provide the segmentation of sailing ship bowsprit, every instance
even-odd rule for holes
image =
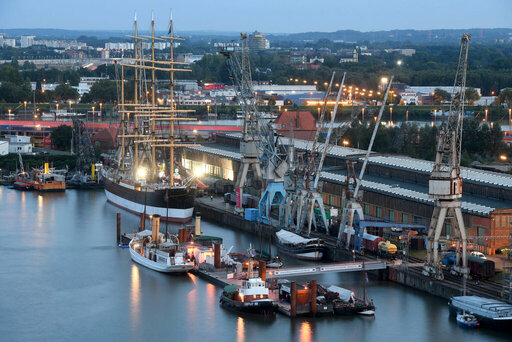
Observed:
[[[116,158],[116,162],[105,174],[105,191],[108,201],[133,213],[149,215],[160,215],[163,220],[185,222],[192,218],[196,186],[195,179],[187,176],[178,168],[180,164],[175,162],[175,149],[186,146],[198,146],[183,143],[175,130],[176,121],[196,120],[182,116],[193,111],[176,109],[174,98],[174,72],[179,71],[192,71],[184,67],[188,64],[174,61],[174,42],[183,38],[174,37],[171,15],[169,36],[155,37],[154,18],[151,23],[151,36],[139,36],[137,30],[137,18],[135,17],[135,34],[129,37],[134,39],[134,58],[123,58],[116,66],[121,68],[119,85],[120,91],[119,112],[121,116],[119,139],[120,145]],[[162,100],[156,101],[156,72],[170,76],[170,89],[168,102],[165,106]],[[168,60],[155,60],[155,40],[169,42],[170,53]],[[125,69],[131,69],[126,75],[130,75],[134,88],[133,101],[128,101],[125,93]],[[142,42],[149,39],[151,46],[150,53],[145,53]]]

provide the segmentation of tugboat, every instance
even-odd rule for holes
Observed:
[[[170,241],[165,241],[163,234],[159,233],[159,225],[160,217],[156,214],[153,218],[153,223],[152,230],[144,230],[135,234],[129,245],[130,255],[132,260],[144,266],[157,271],[165,273],[183,273],[187,272],[193,268],[193,264],[187,261],[184,252],[180,250],[179,241],[174,242]]]
[[[220,297],[220,303],[223,307],[234,311],[240,313],[268,316],[275,316],[277,309],[277,305],[274,300],[269,298],[269,289],[267,288],[265,283],[261,278],[253,276],[252,260],[250,259],[248,271],[248,279],[242,281],[241,286],[235,285],[229,285],[225,287],[223,292]]]
[[[50,169],[48,163],[44,163],[44,171],[34,170],[29,173],[24,170],[20,155],[21,172],[17,174],[13,185],[14,189],[23,190],[33,190],[43,192],[58,192],[66,190],[65,178],[64,175],[56,173],[53,169]]]

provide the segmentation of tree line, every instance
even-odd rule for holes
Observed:
[[[383,126],[378,129],[373,147],[375,152],[401,154],[416,158],[431,160],[435,160],[438,131],[438,126],[425,125],[421,126],[416,123],[404,123],[398,126]],[[485,163],[497,161],[502,154],[511,155],[512,149],[503,142],[504,135],[499,124],[495,122],[492,126],[475,119],[463,119],[463,129],[461,165],[468,166],[474,161]],[[375,126],[375,121],[367,122],[354,121],[346,132],[338,138],[339,145],[344,140],[348,141],[350,146],[366,150]]]

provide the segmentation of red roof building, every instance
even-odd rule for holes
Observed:
[[[106,152],[114,150],[117,148],[117,137],[119,129],[116,127],[112,127],[110,128],[103,128],[102,130],[98,130],[97,133],[91,136],[91,140],[94,145],[99,147],[103,151],[101,152]]]
[[[294,138],[302,139],[307,140],[313,140],[315,135],[316,129],[316,120],[310,111],[285,111],[281,112],[280,116],[274,121],[277,132],[282,135],[288,137],[290,134],[290,123],[293,130],[293,134]]]

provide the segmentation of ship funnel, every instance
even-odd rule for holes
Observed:
[[[159,235],[159,231],[160,215],[155,215],[153,216],[152,233],[152,238],[155,244],[158,244]]]
[[[91,180],[93,180],[94,182],[95,178],[95,165],[93,162],[91,172]]]
[[[195,223],[195,236],[200,236],[201,234],[201,217],[199,211],[197,214],[196,212]]]
[[[247,275],[248,279],[250,279],[254,278],[253,271],[253,260],[251,257],[249,261]]]
[[[45,174],[49,174],[50,173],[49,168],[49,163],[47,162],[45,163],[44,164],[44,172]]]

